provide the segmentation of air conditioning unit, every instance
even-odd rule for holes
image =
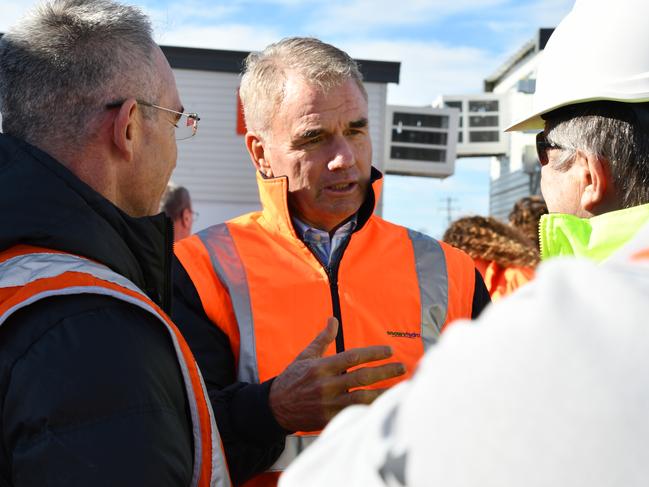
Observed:
[[[387,106],[386,108],[386,118],[385,171],[390,174],[414,175],[430,177],[444,178],[453,174],[455,166],[459,110],[450,108],[415,107],[409,106]]]
[[[438,108],[454,108],[459,110],[459,127],[457,151],[457,157],[479,157],[501,155],[507,155],[509,151],[508,135],[504,131],[509,121],[507,106],[508,99],[506,95],[490,93],[471,95],[442,95],[432,105]]]

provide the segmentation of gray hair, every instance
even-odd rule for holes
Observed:
[[[152,38],[152,30],[148,18],[136,7],[121,5],[110,0],[54,0],[38,7],[0,39],[0,107],[3,131],[38,146],[46,146],[59,148],[80,146],[87,137],[95,132],[95,125],[106,104],[129,97],[138,98],[159,96],[161,85],[155,74],[155,65],[152,55],[156,45]]]
[[[273,115],[282,102],[285,94],[285,83],[290,71],[295,72],[312,85],[325,92],[351,79],[355,81],[367,101],[367,95],[357,63],[345,52],[331,45],[314,38],[304,37],[293,37],[284,39],[268,46],[261,53],[252,53],[246,58],[240,88],[240,95],[248,128],[263,134],[268,132]]]
[[[545,115],[547,139],[566,149],[558,164],[558,170],[567,170],[571,165],[576,151],[581,150],[608,161],[616,190],[622,209],[642,204],[649,203],[649,104],[645,103],[636,104],[606,101],[596,101],[571,106]]]
[[[181,217],[182,213],[185,209],[191,209],[191,199],[188,190],[182,186],[174,186],[173,184],[169,184],[164,194],[162,199],[160,211],[163,211],[167,216],[173,220],[175,220]]]

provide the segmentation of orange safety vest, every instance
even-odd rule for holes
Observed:
[[[422,234],[371,216],[361,229],[353,233],[339,265],[337,277],[329,273],[296,234],[291,222],[287,201],[287,178],[264,179],[257,177],[264,211],[249,214],[207,229],[176,244],[174,251],[194,283],[207,317],[228,336],[237,366],[238,380],[253,383],[260,383],[280,374],[325,326],[328,317],[338,315],[343,331],[345,349],[375,345],[390,345],[394,352],[393,360],[403,362],[410,377],[424,351],[435,342],[445,326],[457,319],[471,317],[475,278],[475,269],[472,259],[463,252]],[[271,469],[274,475],[262,474],[245,485],[273,485],[279,473],[317,436],[298,434],[287,437],[284,453]],[[403,377],[380,383],[380,388],[392,385]],[[333,343],[325,354],[337,353]]]
[[[535,269],[531,267],[513,266],[503,267],[494,261],[487,261],[483,259],[475,259],[476,268],[480,271],[492,301],[495,301],[510,294],[520,287],[534,279]]]
[[[103,265],[79,256],[43,248],[20,245],[0,253],[0,326],[15,312],[39,300],[53,296],[90,293],[109,296],[129,303],[147,311],[157,318],[170,334],[184,381],[193,425],[194,463],[191,486],[216,486],[229,487],[231,483],[223,450],[201,374],[189,347],[170,318],[132,282]]]

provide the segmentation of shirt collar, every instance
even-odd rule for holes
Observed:
[[[296,217],[292,216],[291,219],[294,225],[297,235],[304,241],[309,241],[315,243],[323,239],[326,241],[333,240],[334,237],[343,237],[351,234],[357,226],[357,214],[355,214],[337,227],[332,234],[323,230],[314,227],[307,224]]]

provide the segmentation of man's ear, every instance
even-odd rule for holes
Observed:
[[[583,209],[592,214],[596,215],[606,211],[611,202],[612,181],[610,172],[609,161],[592,154],[579,152],[575,162],[582,164],[582,168],[581,175],[582,181],[581,204]]]
[[[113,141],[117,149],[125,160],[131,162],[134,157],[134,147],[135,135],[140,126],[134,122],[137,115],[138,107],[136,99],[129,98],[121,106],[117,114],[113,123]]]
[[[186,228],[187,228],[191,225],[192,221],[192,210],[188,208],[186,208],[182,210],[181,219],[182,225]]]
[[[247,132],[245,136],[245,144],[255,168],[265,176],[268,177],[273,177],[272,169],[269,162],[265,148],[265,142],[259,135],[253,132]]]

